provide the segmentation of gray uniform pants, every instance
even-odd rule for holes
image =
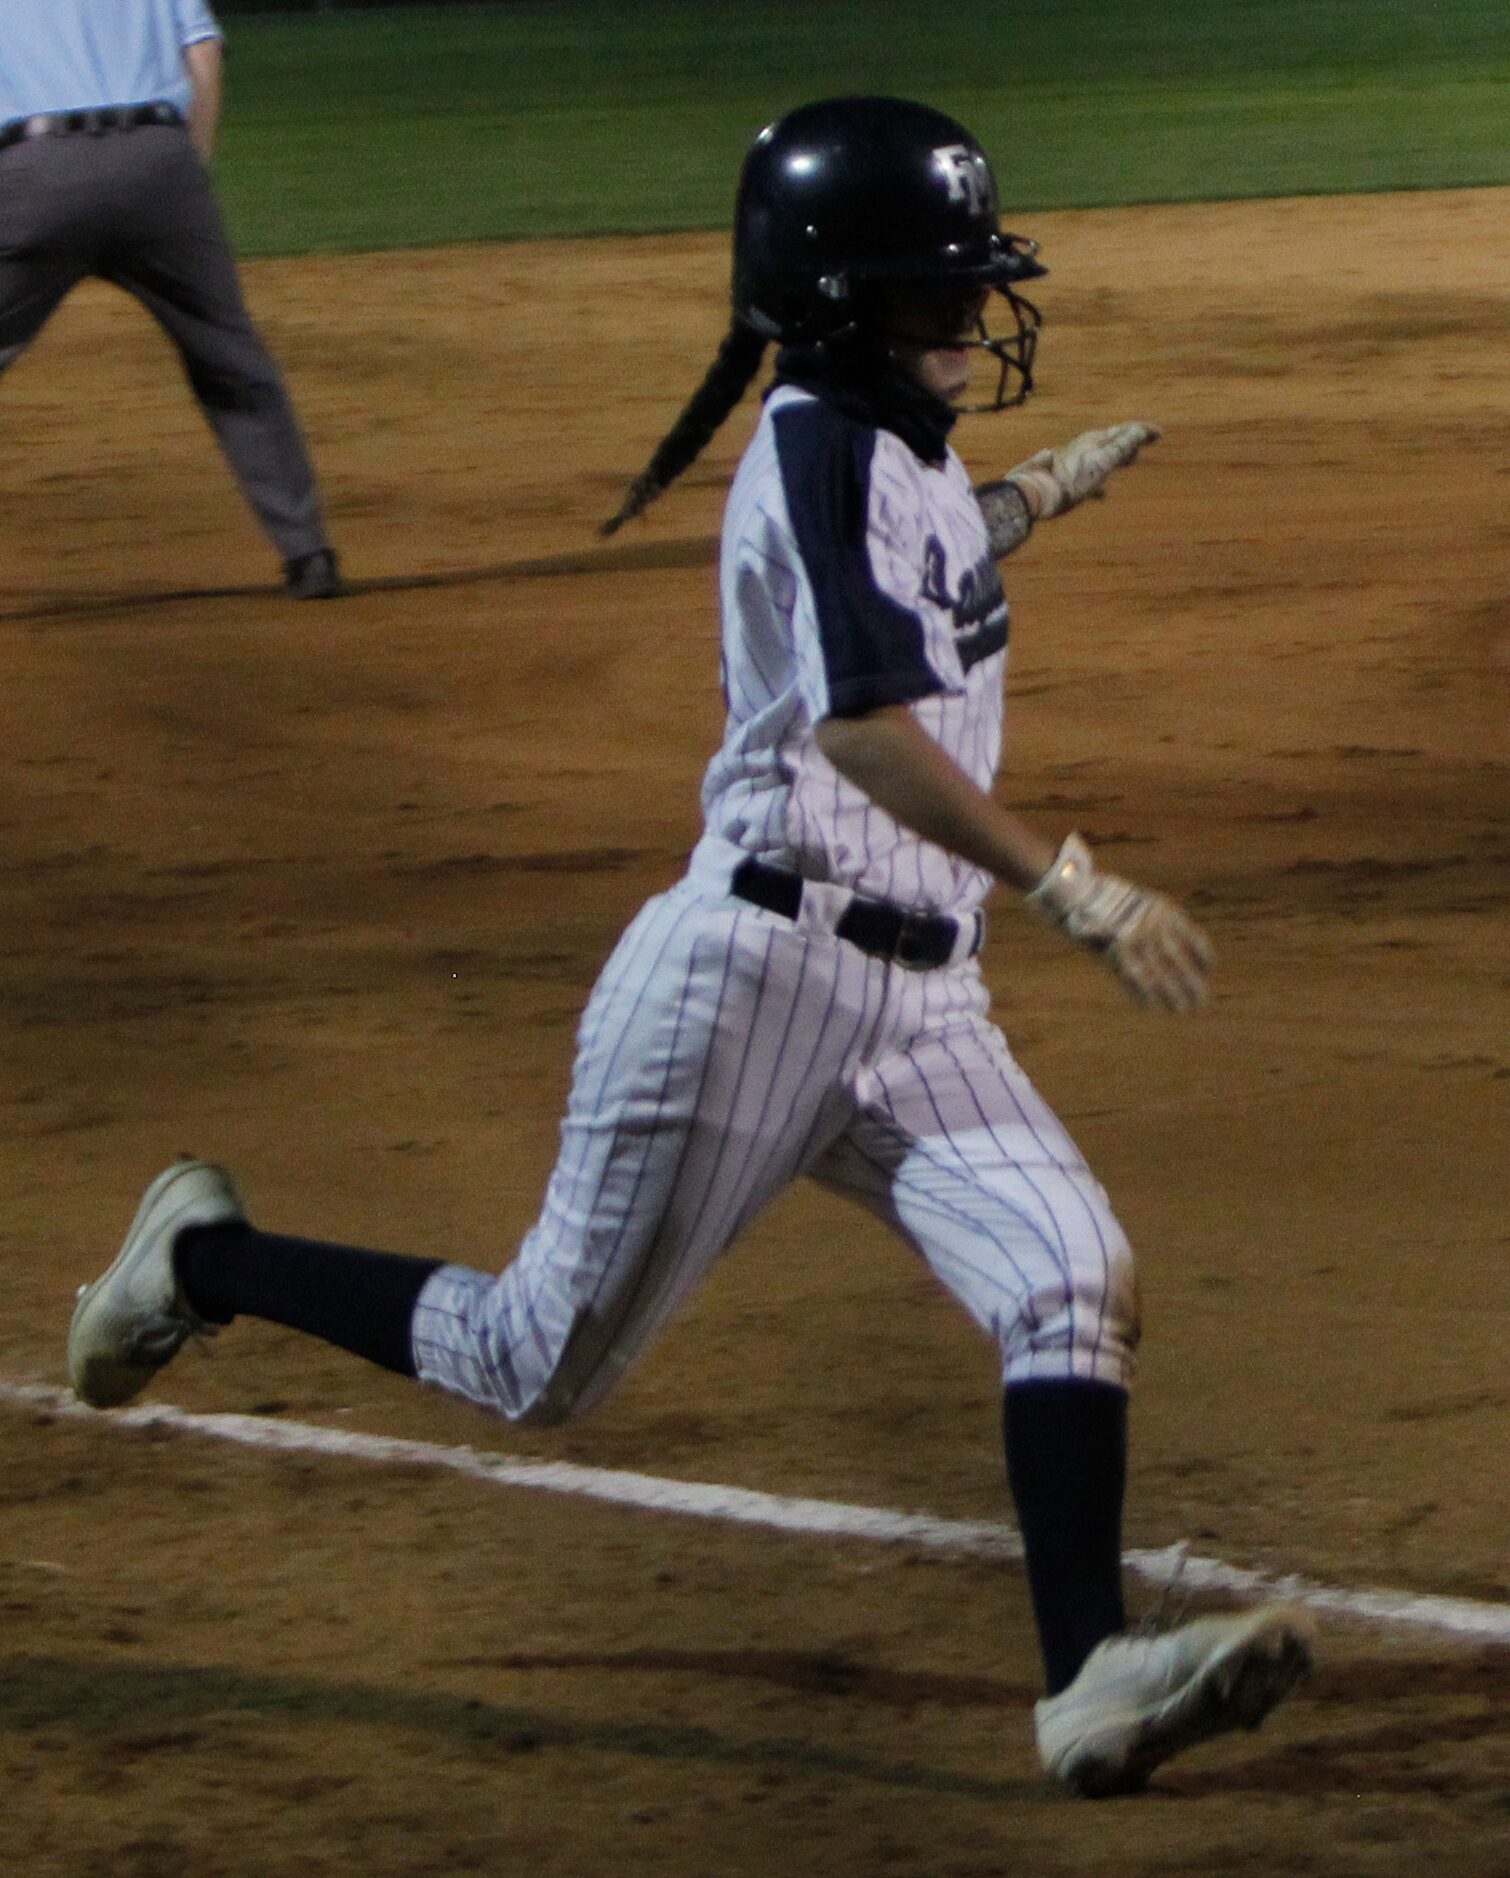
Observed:
[[[4,372],[33,340],[66,294],[86,276],[110,281],[138,299],[159,322],[180,352],[191,387],[247,500],[268,536],[286,559],[327,545],[312,466],[280,372],[251,323],[223,222],[205,169],[183,127],[152,126],[32,138],[0,150],[0,373]]]

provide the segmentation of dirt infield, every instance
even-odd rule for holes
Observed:
[[[697,782],[719,725],[713,562],[721,494],[752,417],[743,410],[670,498],[607,546],[591,530],[674,414],[723,327],[723,243],[684,239],[359,256],[248,269],[252,304],[294,382],[357,593],[332,607],[287,603],[156,331],[118,295],[82,289],[0,390],[0,925],[4,936],[0,1380],[58,1384],[72,1287],[109,1257],[145,1180],[180,1148],[229,1160],[262,1224],[496,1267],[528,1225],[553,1151],[576,1017],[598,963],[643,895],[673,878],[697,828]],[[1507,1608],[1510,1062],[1505,930],[1510,762],[1510,292],[1504,191],[1044,216],[1042,392],[1025,412],[961,426],[962,454],[983,475],[1090,424],[1146,415],[1167,437],[1104,503],[1047,528],[1005,571],[1014,608],[1006,797],[1197,908],[1222,957],[1217,1005],[1190,1024],[1140,1015],[1099,971],[1000,900],[985,959],[1005,1030],[1104,1178],[1141,1252],[1148,1333],[1136,1417],[1128,1543]],[[1016,1568],[658,1516],[324,1457],[277,1455],[1,1408],[0,1870],[101,1878],[529,1871],[543,1876],[802,1872],[954,1878],[1310,1873],[1340,1878],[1510,1874],[1510,1651],[1362,1624],[1327,1626],[1319,1676],[1264,1732],[1176,1762],[1141,1801],[1076,1805],[1041,1784],[1027,1726],[1037,1671]],[[1005,1517],[991,1352],[871,1223],[805,1191],[774,1209],[596,1421],[527,1437],[275,1329],[245,1323],[162,1379],[159,1400],[966,1519]]]

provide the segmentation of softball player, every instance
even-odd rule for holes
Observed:
[[[0,374],[17,360],[68,292],[88,275],[109,281],[136,297],[160,323],[180,353],[189,384],[250,506],[283,559],[286,590],[301,600],[331,598],[342,588],[322,518],[314,474],[283,380],[251,322],[205,166],[213,149],[221,98],[221,32],[204,0],[7,0],[0,44]]]
[[[704,780],[705,829],[683,881],[642,909],[610,958],[586,1009],[559,1159],[538,1221],[504,1274],[270,1236],[251,1227],[225,1170],[201,1161],[175,1164],[150,1187],[119,1257],[77,1304],[68,1351],[74,1389],[96,1406],[128,1401],[188,1337],[248,1312],[311,1333],[518,1421],[557,1422],[599,1402],[749,1219],[799,1174],[855,1199],[903,1235],[1000,1349],[1009,1480],[1022,1530],[1049,1691],[1035,1713],[1043,1764],[1075,1792],[1132,1792],[1167,1755],[1220,1729],[1255,1725],[1306,1669],[1309,1643],[1293,1612],[1203,1619],[1160,1637],[1127,1633],[1119,1570],[1127,1398],[1138,1319],[1130,1250],[1102,1189],[991,1023],[977,959],[986,891],[998,880],[1107,963],[1140,1000],[1182,1012],[1204,1000],[1210,955],[1202,934],[1167,899],[1100,872],[1077,835],[1052,847],[989,795],[1000,755],[1008,611],[995,563],[1035,525],[1092,495],[1156,433],[1136,422],[1084,434],[976,492],[947,439],[977,359],[991,364],[993,410],[1027,394],[1040,320],[1018,288],[1043,272],[1031,243],[999,231],[995,177],[970,133],[931,109],[891,99],[845,99],[806,106],[763,132],[745,163],[734,223],[734,323],[707,377],[610,524],[642,509],[696,454],[745,391],[770,340],[779,343],[775,381],[727,502],[721,568],[726,734]],[[995,293],[1011,324],[992,338],[982,316]]]

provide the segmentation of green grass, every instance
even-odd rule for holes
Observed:
[[[227,110],[217,175],[238,245],[248,253],[374,248],[452,241],[726,226],[737,169],[752,134],[773,115],[812,96],[882,90],[925,99],[963,118],[994,156],[1007,210],[1510,183],[1510,6],[1503,0],[1002,0],[952,7],[936,0],[527,0],[505,7],[370,10],[231,19]]]

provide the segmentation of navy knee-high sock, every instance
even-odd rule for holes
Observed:
[[[232,1223],[183,1231],[174,1245],[174,1266],[189,1306],[210,1323],[228,1323],[239,1314],[252,1315],[317,1337],[403,1375],[415,1375],[410,1345],[410,1326],[419,1292],[440,1262],[262,1233],[245,1223]]]
[[[1121,1521],[1126,1472],[1128,1394],[1118,1386],[1092,1381],[1035,1381],[1009,1386],[1004,1393],[1004,1428],[1008,1478],[1022,1532],[1029,1581],[1050,1696],[1068,1685],[1097,1644],[1126,1625],[1121,1576]]]

